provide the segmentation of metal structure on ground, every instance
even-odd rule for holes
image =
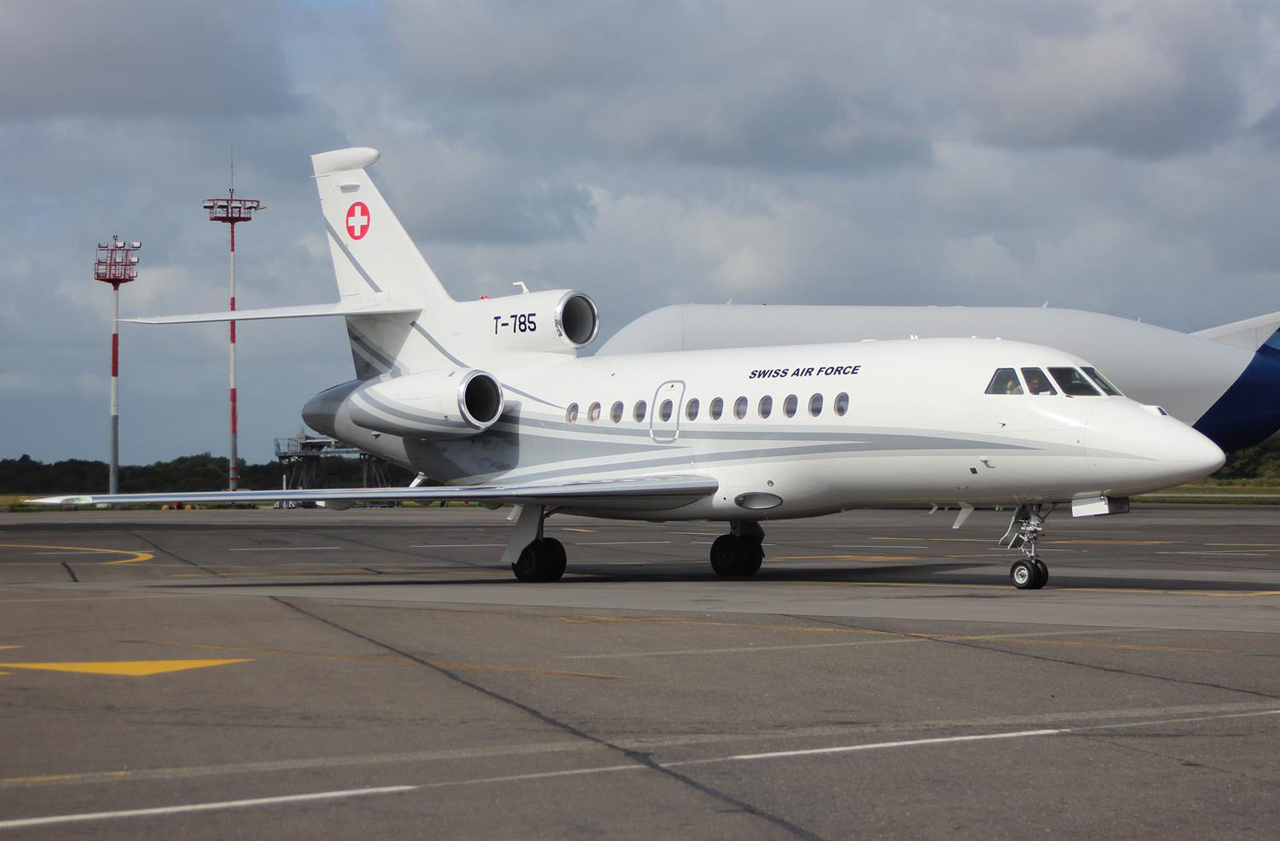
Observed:
[[[114,235],[108,243],[99,242],[94,267],[94,280],[111,284],[113,304],[111,355],[110,400],[109,493],[118,493],[119,473],[119,409],[118,390],[119,366],[119,286],[137,279],[139,257],[135,253],[142,247],[139,241],[127,242]]]
[[[208,212],[210,221],[228,224],[230,230],[229,310],[236,311],[235,226],[239,223],[252,221],[256,213],[266,207],[260,200],[236,198],[234,192],[234,169],[227,198],[212,198],[205,201],[203,206]],[[229,490],[239,489],[239,471],[237,437],[238,415],[236,372],[236,322],[232,320],[229,324],[229,474],[228,478]]]

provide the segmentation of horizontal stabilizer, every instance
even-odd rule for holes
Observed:
[[[167,316],[124,318],[120,320],[133,323],[156,324],[172,324],[201,323],[337,316],[381,315],[419,313],[423,305],[392,300],[376,301],[355,299],[331,303],[216,312]]]
[[[1280,327],[1280,311],[1199,331],[1192,334],[1198,337],[1242,348],[1251,351],[1255,351],[1271,338]]]
[[[196,503],[218,504],[293,502],[349,503],[376,501],[414,501],[423,502],[460,501],[484,503],[536,505],[600,509],[616,506],[628,508],[647,507],[653,510],[667,510],[689,504],[718,490],[717,480],[704,476],[675,475],[545,484],[520,484],[460,487],[456,486],[242,491],[60,496],[28,500],[34,504],[57,505],[100,505]]]

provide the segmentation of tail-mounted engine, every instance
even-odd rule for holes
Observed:
[[[552,290],[540,292],[458,303],[450,315],[446,330],[454,346],[479,346],[490,352],[530,352],[573,353],[594,340],[599,330],[599,315],[595,302],[588,296],[575,290]]]
[[[412,438],[431,439],[468,437],[488,429],[503,413],[505,402],[501,385],[493,375],[478,369],[453,369],[418,373],[369,383],[355,389],[345,403],[351,422],[371,431]]]

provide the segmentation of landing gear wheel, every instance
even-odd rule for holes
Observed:
[[[540,542],[544,544],[550,556],[550,562],[546,571],[545,581],[557,581],[564,575],[567,563],[567,553],[562,543],[554,538],[545,538]]]
[[[1033,589],[1038,589],[1044,587],[1047,583],[1049,579],[1049,571],[1046,564],[1038,558],[1034,558],[1034,563],[1037,569],[1039,576],[1039,584]]]
[[[727,577],[748,577],[754,575],[762,566],[763,554],[761,542],[753,537],[729,534],[720,536],[712,545],[710,554],[713,570],[719,575]]]
[[[518,580],[542,582],[558,580],[563,574],[566,566],[566,553],[561,543],[553,538],[546,538],[538,540],[534,540],[523,549],[517,561],[512,564],[512,570]]]
[[[1036,589],[1036,583],[1039,577],[1038,571],[1032,562],[1025,560],[1019,560],[1012,565],[1010,571],[1010,580],[1017,589]]]
[[[739,538],[730,534],[719,536],[713,543],[710,552],[710,558],[713,569],[719,576],[735,576],[735,559]]]

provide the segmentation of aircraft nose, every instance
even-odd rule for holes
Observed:
[[[1090,415],[1087,422],[1085,444],[1091,471],[1104,490],[1116,495],[1148,492],[1171,487],[1209,475],[1223,465],[1226,455],[1215,443],[1189,426],[1157,409],[1122,398],[1106,398]]]

